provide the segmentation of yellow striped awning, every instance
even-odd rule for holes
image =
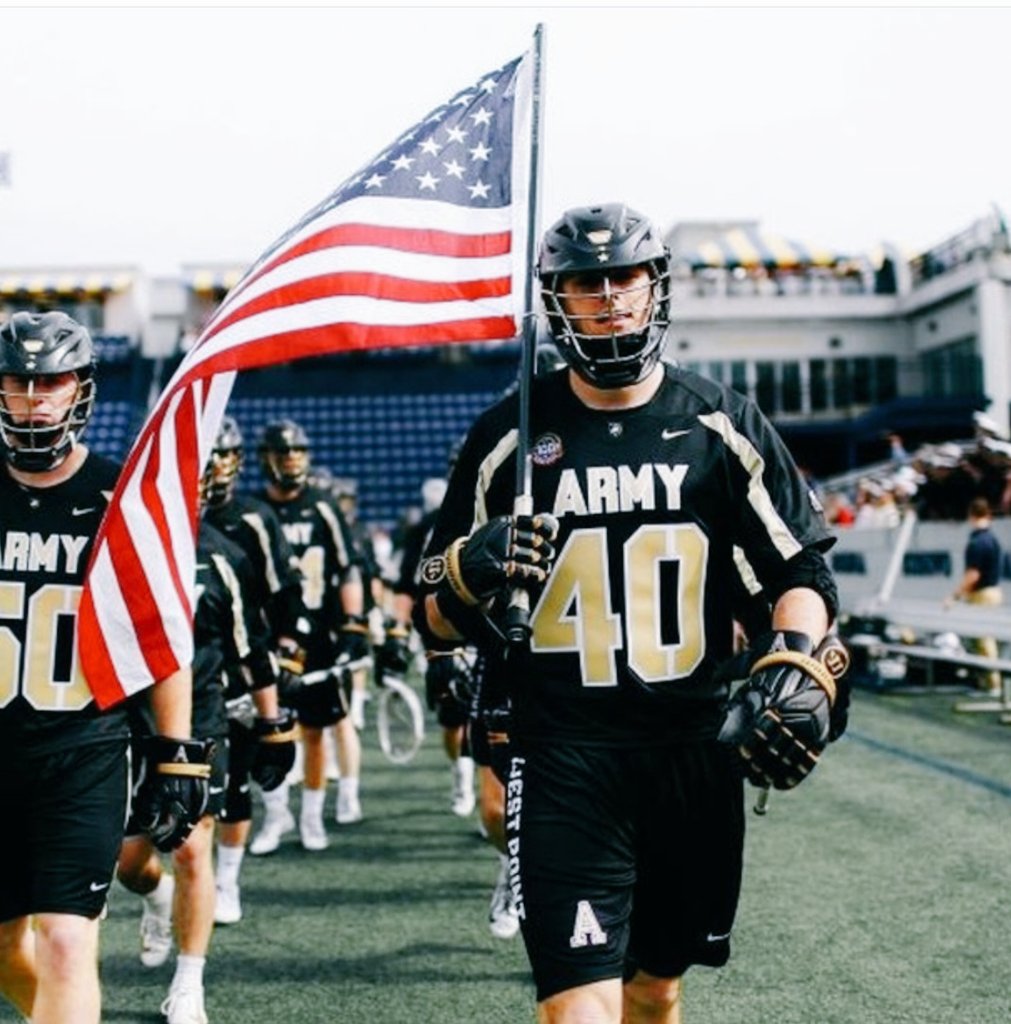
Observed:
[[[132,283],[132,275],[126,272],[42,271],[4,273],[0,270],[0,295],[9,296],[24,293],[37,295],[48,294],[66,295],[84,293],[98,295],[127,290]]]
[[[225,268],[192,268],[184,270],[184,278],[188,287],[195,292],[201,293],[228,292],[236,285],[241,278],[243,272],[241,268],[229,267]]]
[[[734,268],[738,267],[751,268],[763,266],[769,269],[789,269],[810,266],[831,267],[847,260],[847,256],[749,227],[733,228],[714,239],[699,243],[694,249],[674,253],[674,258],[690,264],[693,268],[712,267]]]

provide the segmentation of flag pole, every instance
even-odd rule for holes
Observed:
[[[532,467],[529,450],[530,438],[530,396],[536,361],[537,320],[534,308],[534,281],[536,274],[536,254],[539,235],[539,208],[542,159],[542,118],[544,23],[539,23],[536,27],[532,49],[531,143],[528,194],[528,217],[526,243],[526,273],[521,340],[521,355],[518,385],[518,434],[516,454],[516,496],[514,502],[514,515],[533,515],[532,482]],[[513,588],[506,616],[506,635],[510,646],[524,647],[528,642],[531,632],[529,594],[524,588]]]

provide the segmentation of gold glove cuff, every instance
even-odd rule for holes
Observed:
[[[837,692],[836,682],[832,674],[824,664],[816,659],[800,652],[787,650],[772,652],[761,657],[752,665],[751,676],[764,669],[773,666],[783,664],[793,665],[799,668],[812,678],[824,691],[828,698],[830,706],[834,705]]]
[[[277,732],[265,734],[261,734],[258,738],[260,742],[274,744],[278,744],[294,742],[296,738],[296,730],[292,728],[284,732]]]
[[[469,606],[477,606],[480,602],[464,583],[460,567],[460,555],[466,542],[466,538],[459,538],[451,543],[446,552],[446,577],[453,591],[459,599]]]
[[[192,763],[168,762],[157,764],[157,770],[159,774],[181,776],[193,778],[204,778],[209,779],[211,774],[211,768],[210,764]]]

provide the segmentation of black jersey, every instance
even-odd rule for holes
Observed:
[[[564,369],[536,380],[532,394],[531,429],[533,508],[559,518],[558,556],[548,580],[531,594],[531,653],[513,664],[514,731],[521,738],[624,745],[715,733],[721,718],[726,687],[713,681],[714,667],[732,654],[736,578],[745,570],[769,594],[780,594],[788,560],[806,549],[817,553],[833,543],[818,503],[806,487],[782,441],[754,404],[728,388],[669,365],[657,394],[642,407],[612,412],[590,410],[573,395]],[[482,415],[471,430],[456,464],[431,542],[434,552],[495,516],[511,513],[514,502],[517,398],[509,395]]]
[[[87,743],[122,737],[128,732],[123,708],[99,712],[78,664],[76,649],[76,611],[93,541],[117,479],[119,466],[91,452],[75,474],[63,482],[45,489],[22,486],[0,467],[0,751],[56,751]]]
[[[346,520],[333,500],[322,490],[310,486],[304,488],[293,500],[277,503],[264,496],[278,516],[285,537],[292,551],[294,562],[301,575],[303,604],[312,626],[312,635],[307,645],[306,670],[311,671],[330,666],[335,655],[334,635],[344,618],[340,596],[341,583],[350,566],[360,566],[360,559]]]
[[[282,636],[295,637],[301,632],[297,621],[303,616],[301,576],[293,562],[293,552],[284,535],[278,515],[270,504],[251,495],[237,494],[224,505],[206,507],[203,518],[241,548],[249,559],[253,571],[247,601],[265,614],[275,639]]]

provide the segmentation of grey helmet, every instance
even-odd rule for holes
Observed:
[[[95,355],[93,342],[86,328],[63,312],[53,311],[44,313],[16,312],[0,328],[0,377],[16,377],[17,383],[0,381],[0,433],[4,457],[12,467],[28,472],[43,472],[58,467],[67,457],[80,438],[92,414],[95,395],[94,367]],[[58,424],[41,424],[23,418],[16,420],[11,410],[11,400],[26,399],[31,402],[37,379],[73,372],[77,379],[76,393],[66,414]]]
[[[549,329],[562,357],[583,379],[600,388],[624,387],[644,379],[659,361],[670,318],[670,254],[648,218],[622,204],[605,204],[571,209],[544,234],[538,268]],[[609,290],[608,270],[645,266],[650,273],[652,294],[649,319],[642,330],[634,334],[590,335],[578,332],[563,307],[559,287],[562,276],[580,274],[599,276],[603,295]]]

